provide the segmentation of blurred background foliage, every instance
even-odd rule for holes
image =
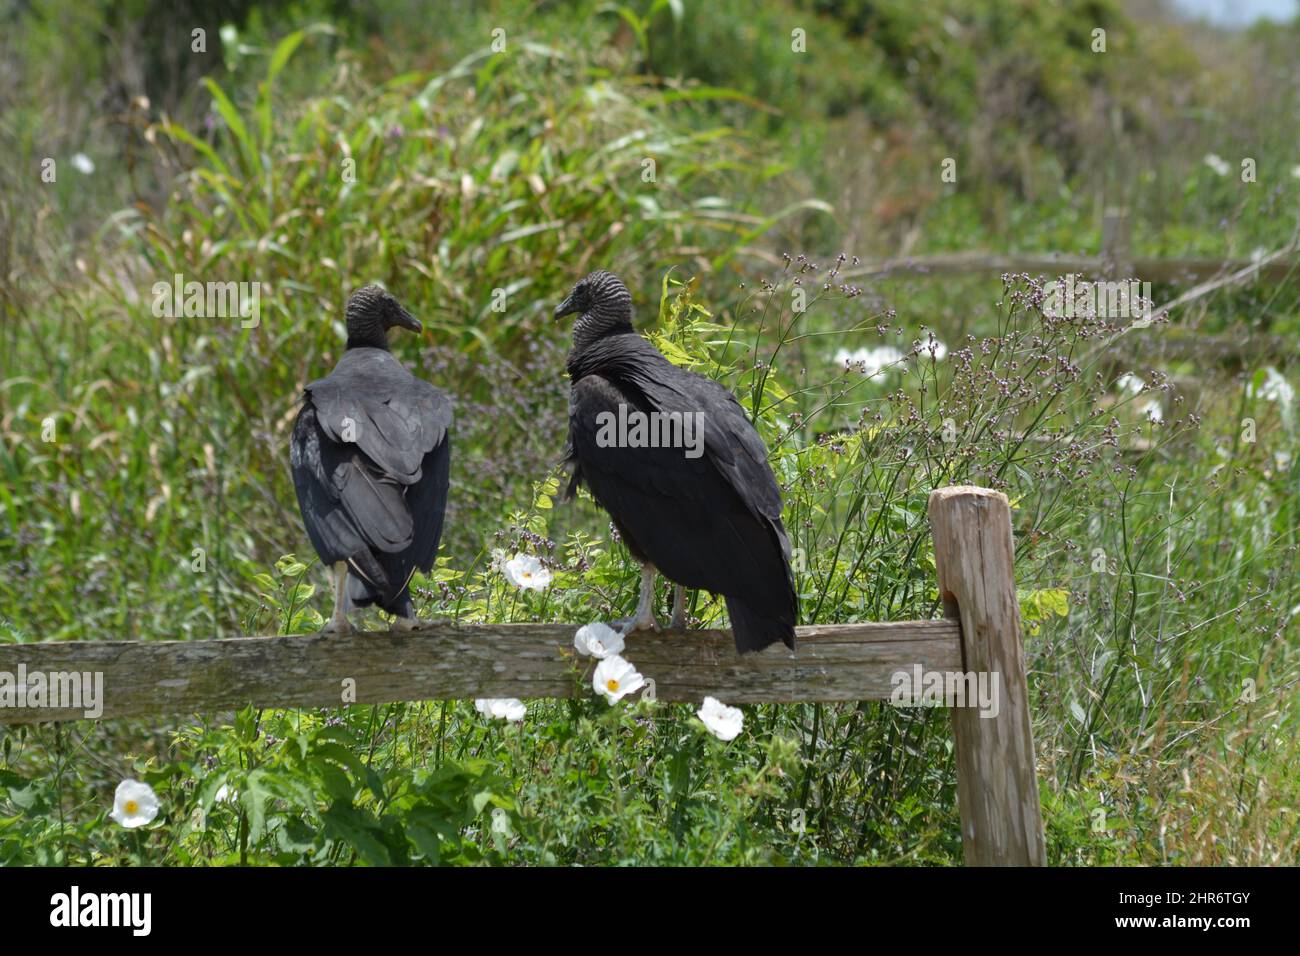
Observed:
[[[989,276],[855,278],[856,261],[955,250],[1098,253],[1104,208],[1128,208],[1136,255],[1253,257],[1292,241],[1300,208],[1300,20],[1232,33],[1181,21],[1159,2],[825,0],[423,3],[2,0],[0,13],[0,640],[169,639],[313,628],[325,576],[283,555],[311,553],[294,506],[284,451],[302,387],[338,360],[347,290],[384,281],[430,330],[394,350],[457,400],[456,462],[443,567],[419,585],[423,610],[473,620],[583,620],[626,610],[637,576],[590,501],[552,509],[549,480],[564,440],[567,330],[549,312],[573,280],[595,266],[617,270],[633,289],[639,323],[675,358],[725,380],[756,413],[787,497],[787,520],[809,561],[800,578],[809,623],[935,614],[924,494],[947,480],[979,480],[1012,495],[1049,841],[1054,862],[1294,862],[1296,843],[1296,437],[1292,389],[1300,282],[1224,288],[1183,308],[1126,354],[1098,349],[1098,329],[1046,323],[1032,282]],[[163,729],[130,722],[6,733],[0,788],[0,859],[315,862],[952,862],[960,859],[944,718],[883,707],[751,707],[746,737],[726,750],[701,737],[685,708],[552,703],[538,705],[525,728],[488,729],[466,704],[355,708],[327,716],[271,712]],[[151,288],[173,277],[262,282],[261,323],[153,316]],[[144,849],[103,829],[103,793],[134,771],[166,792],[173,825],[199,810],[224,826],[153,834]],[[554,598],[512,601],[489,562],[496,549],[536,551],[558,572]],[[844,357],[885,346],[899,350],[879,377],[844,369]],[[335,745],[366,749],[370,767],[328,768]],[[795,283],[820,292],[807,314],[789,311]],[[214,809],[215,789],[230,776],[241,803]],[[697,595],[696,620],[717,621],[717,603]],[[1238,700],[1245,679],[1265,689],[1252,707]],[[1257,183],[1239,182],[1241,158],[1257,161]],[[1156,284],[1156,301],[1171,301],[1186,285]],[[949,358],[922,354],[934,335]]]

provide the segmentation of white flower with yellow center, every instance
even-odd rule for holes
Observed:
[[[574,646],[580,655],[603,659],[622,652],[625,646],[624,635],[601,621],[580,627],[575,634]]]
[[[593,674],[593,690],[605,697],[608,703],[612,705],[627,695],[643,688],[646,683],[644,678],[631,663],[618,654],[613,654],[599,661]]]
[[[113,809],[110,815],[114,821],[127,828],[134,828],[146,825],[154,820],[160,810],[160,803],[156,794],[149,785],[130,779],[121,782],[116,789]]]
[[[512,558],[504,563],[503,570],[508,580],[518,588],[542,591],[551,583],[552,573],[543,566],[539,558],[521,554],[517,554]]]
[[[519,699],[476,699],[475,706],[481,715],[494,719],[500,719],[510,722],[516,722],[522,720],[526,713],[526,707]]]
[[[714,697],[707,696],[696,715],[713,735],[724,741],[730,741],[740,734],[743,729],[743,714],[740,709],[723,704]]]

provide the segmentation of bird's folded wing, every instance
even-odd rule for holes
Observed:
[[[381,390],[367,389],[357,383],[336,382],[332,376],[307,387],[321,431],[334,443],[355,445],[381,473],[402,484],[412,484],[420,480],[423,457],[444,441],[451,419],[451,406],[445,395],[431,386],[409,377],[410,386]]]
[[[354,447],[333,441],[319,425],[315,408],[309,401],[299,414],[291,440],[291,470],[306,530],[322,560],[329,563],[352,559],[364,561],[362,572],[369,580],[383,579],[383,572],[372,567],[371,550],[396,553],[409,545],[413,534],[413,522],[403,497],[402,485],[371,466]]]
[[[646,447],[628,444],[629,433],[619,434],[620,421],[627,422],[629,418],[621,416],[620,405],[629,413],[644,412],[641,397],[623,391],[613,383],[599,375],[590,375],[576,382],[571,391],[569,444],[571,457],[579,459],[584,473],[595,469],[619,475],[632,486],[650,494],[680,500],[701,500],[711,492],[710,474],[717,481],[717,474],[704,454],[689,458],[682,447]]]
[[[403,495],[403,487],[390,477],[379,472],[358,454],[353,453],[349,459],[337,465],[331,477],[337,498],[344,510],[371,545],[380,552],[395,552],[403,550],[412,542],[413,522]]]
[[[686,370],[677,368],[665,362],[661,365],[640,364],[629,377],[628,384],[642,399],[646,407],[663,412],[698,413],[703,430],[705,456],[729,484],[739,492],[748,507],[758,516],[780,520],[781,502],[778,486],[768,461],[767,449],[757,431],[732,393],[718,382]]]
[[[726,418],[706,428],[704,453],[697,458],[687,457],[681,447],[660,448],[609,444],[610,431],[601,436],[602,422],[617,421],[618,405],[641,406],[645,395],[634,395],[598,375],[589,375],[573,385],[570,412],[570,441],[578,468],[588,487],[642,553],[671,579],[692,586],[745,597],[762,609],[784,614],[791,605],[788,564],[789,546],[780,521],[778,491],[765,459],[753,467],[746,440],[732,431],[754,430],[739,410],[722,410]],[[710,396],[710,402],[723,398],[734,405],[724,388]],[[674,398],[664,403],[678,411],[688,410]]]

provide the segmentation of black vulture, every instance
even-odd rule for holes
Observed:
[[[300,509],[309,538],[323,563],[332,568],[335,593],[333,614],[324,632],[348,632],[348,610],[373,605],[396,617],[398,628],[418,628],[408,588],[416,568],[428,573],[435,560],[442,531],[449,483],[451,404],[445,393],[412,375],[388,350],[388,329],[396,327],[422,332],[422,324],[381,287],[368,285],[352,293],[346,305],[347,346],[344,354],[331,374],[307,385],[291,438],[290,463]]]
[[[739,652],[756,651],[778,641],[793,649],[798,603],[790,565],[790,544],[781,520],[781,499],[764,444],[734,396],[720,383],[674,365],[632,327],[631,296],[620,278],[598,270],[583,278],[554,312],[557,317],[579,312],[567,365],[571,381],[570,420],[566,460],[572,470],[566,498],[584,482],[597,502],[609,513],[624,542],[643,568],[640,598],[634,617],[620,623],[625,632],[657,628],[652,609],[655,570],[676,584],[672,624],[680,629],[685,623],[684,587],[705,589],[724,596]]]

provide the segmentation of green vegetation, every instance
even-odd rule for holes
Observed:
[[[638,572],[591,501],[555,503],[567,407],[566,332],[549,311],[574,278],[597,265],[620,272],[634,291],[638,322],[671,358],[724,381],[753,413],[782,481],[806,623],[931,617],[939,612],[924,503],[931,488],[963,480],[1002,488],[1012,500],[1032,711],[1052,863],[1295,863],[1300,840],[1297,729],[1300,487],[1292,369],[1285,354],[1166,352],[1172,340],[1241,344],[1300,335],[1300,281],[1219,289],[1144,331],[1138,351],[1115,351],[1105,322],[1045,314],[1036,277],[863,280],[853,259],[945,250],[1096,252],[1102,205],[1127,205],[1139,254],[1242,256],[1283,246],[1298,228],[1296,24],[1227,38],[1125,14],[1115,3],[684,2],[500,4],[428,13],[403,1],[359,14],[325,2],[168,15],[151,4],[52,4],[6,11],[0,149],[13,167],[0,198],[0,641],[195,638],[314,630],[328,592],[294,508],[285,451],[301,387],[338,359],[346,291],[374,279],[394,290],[430,331],[395,346],[404,361],[458,400],[449,530],[437,571],[417,584],[420,613],[465,621],[607,621],[633,606]],[[0,863],[959,863],[961,856],[947,715],[879,704],[747,706],[744,734],[724,745],[682,704],[533,700],[521,725],[486,720],[468,701],[212,715],[189,720],[84,722],[0,730]],[[259,320],[155,317],[154,285],[174,277],[262,283]],[[127,831],[109,820],[114,786],[132,776],[156,788],[164,809],[148,828]],[[494,554],[536,554],[555,574],[544,592],[518,592],[497,570]],[[877,377],[844,366],[840,352],[895,348]],[[691,617],[720,623],[722,603],[696,594]],[[209,23],[205,57],[188,57],[190,23]],[[1238,163],[1254,157],[1258,182],[1239,182]],[[794,27],[807,31],[808,54],[789,52]],[[41,182],[44,156],[58,158],[57,182]],[[959,180],[941,182],[939,162],[952,156]],[[1157,285],[1158,303],[1186,289]]]

